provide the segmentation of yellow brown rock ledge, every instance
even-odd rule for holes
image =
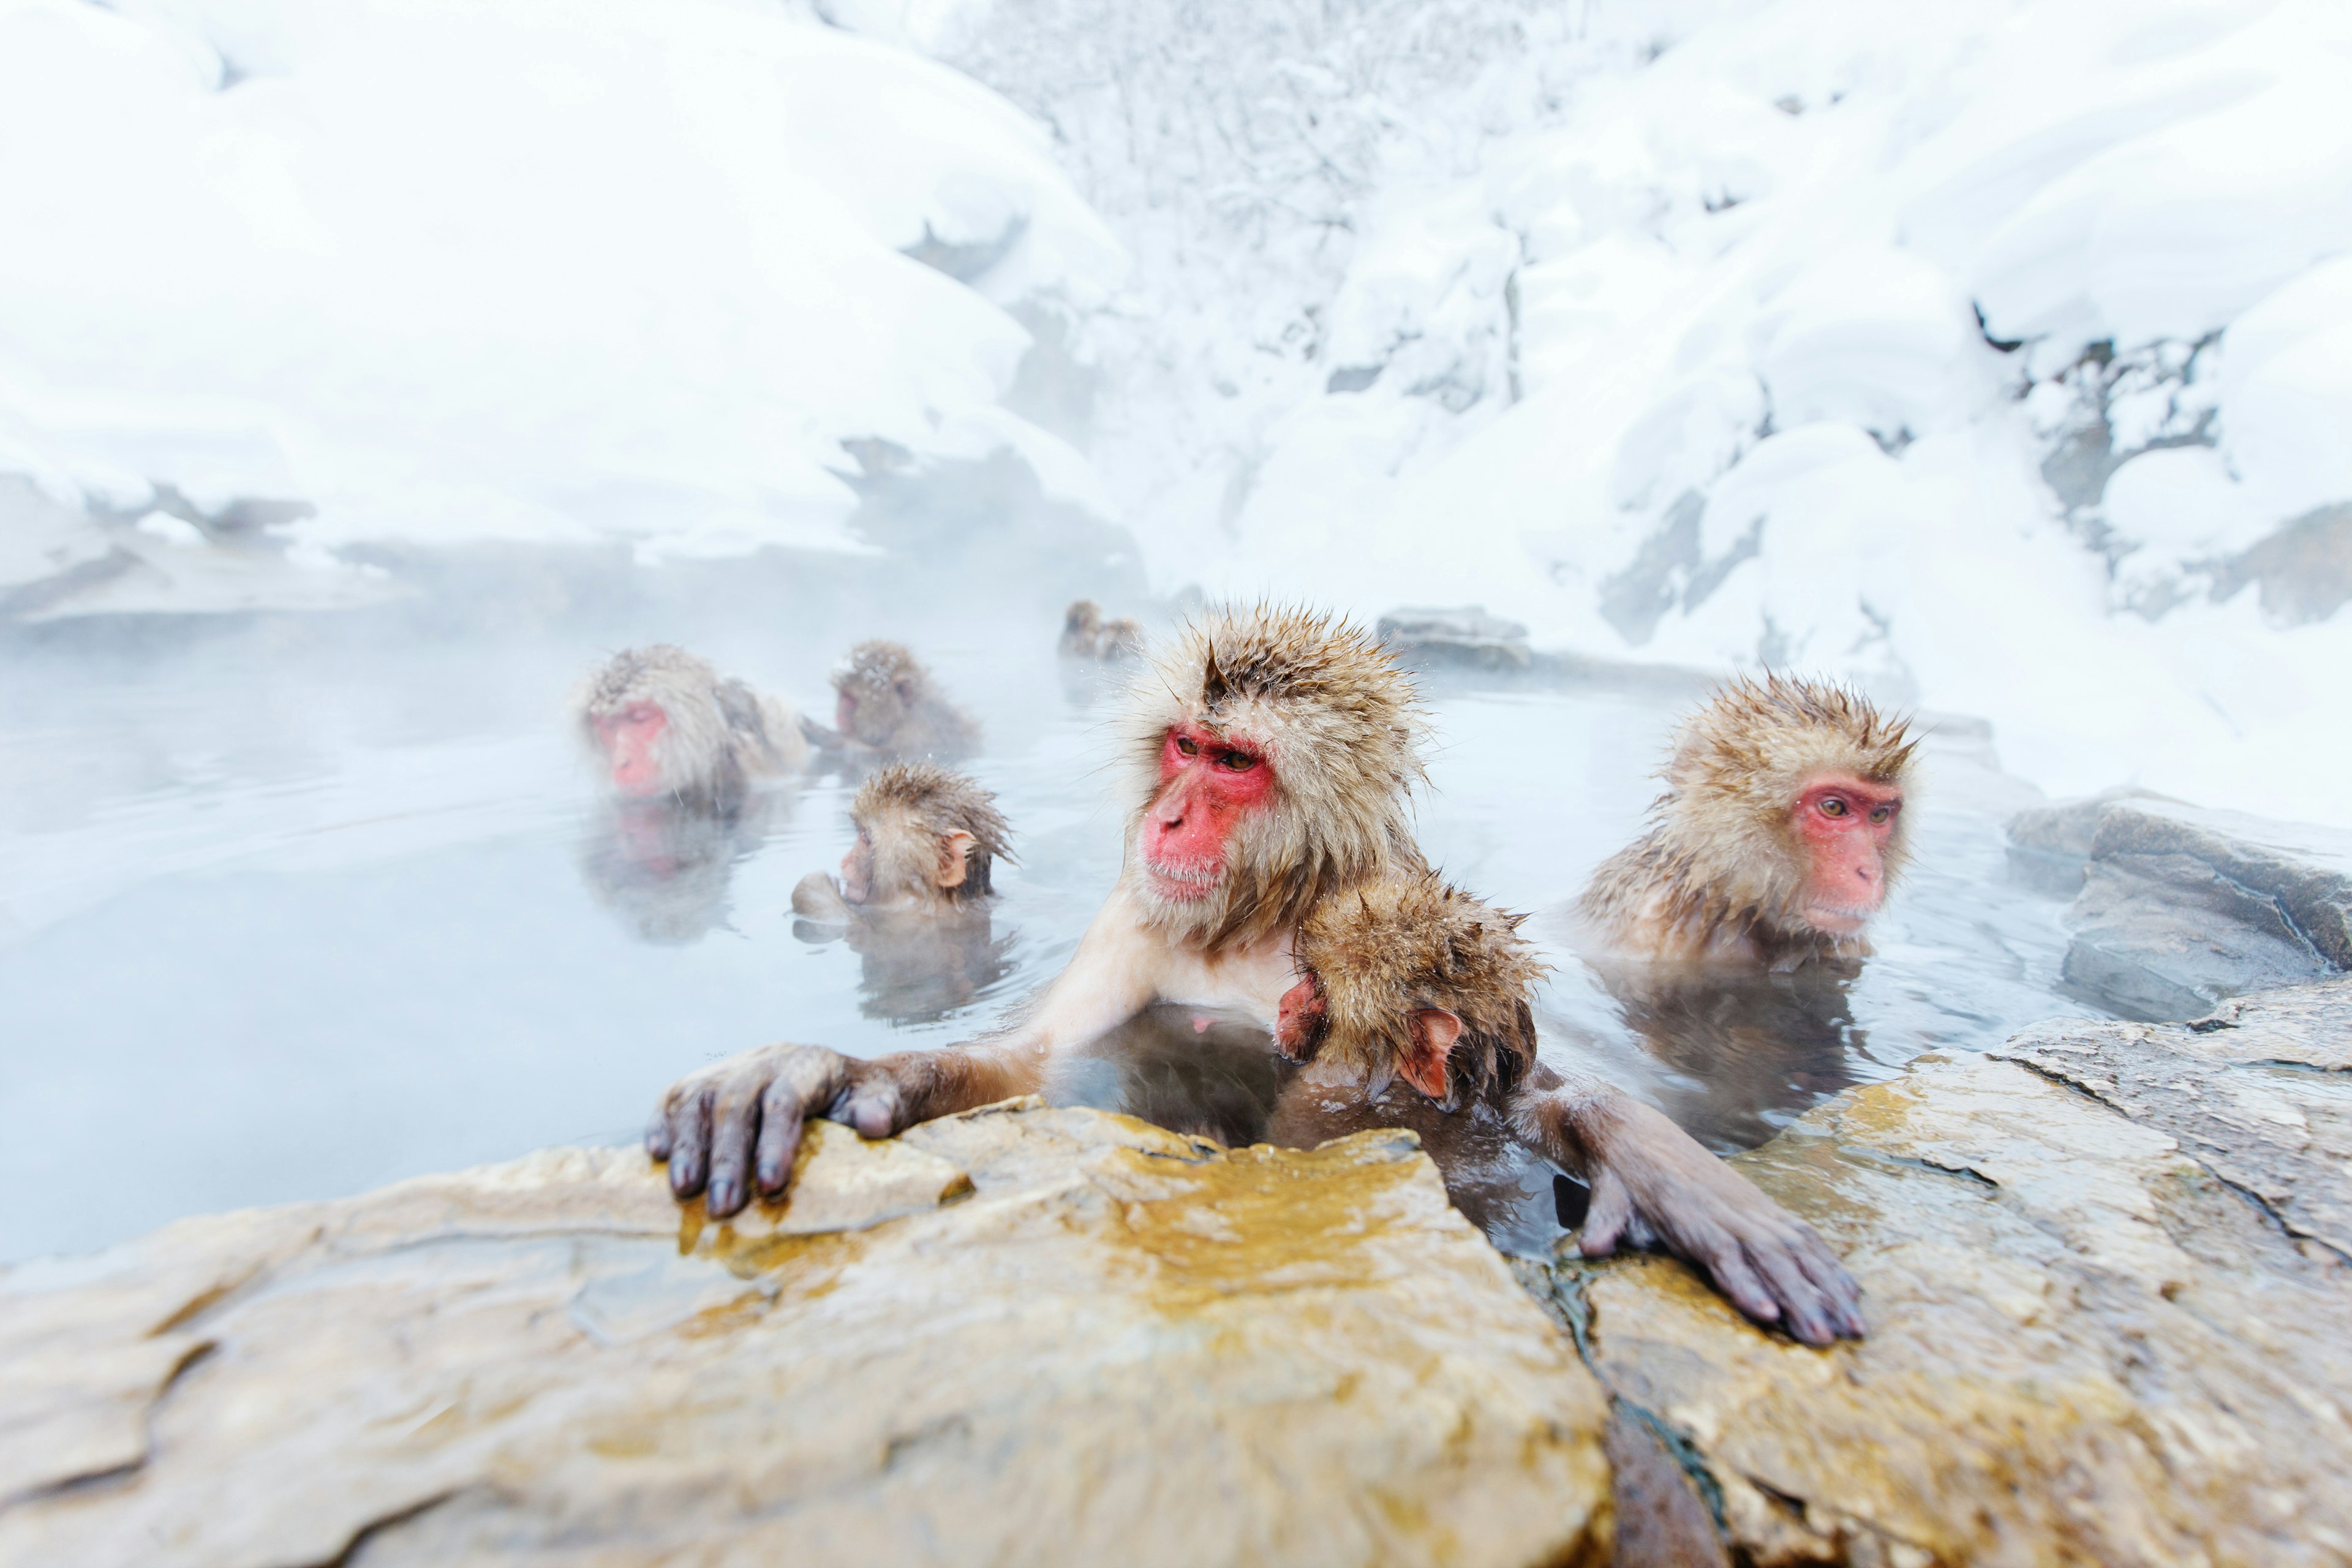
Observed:
[[[1222,1150],[1118,1116],[1014,1101],[868,1145],[843,1128],[818,1126],[789,1205],[727,1226],[682,1215],[640,1153],[571,1149],[337,1202],[192,1219],[103,1255],[0,1274],[0,1563],[96,1565],[822,1563],[1543,1563],[1603,1561],[1611,1526],[1604,1399],[1572,1347],[1465,1220],[1409,1135],[1361,1134],[1309,1152]]]
[[[1736,1551],[1752,1563],[2290,1565],[2352,1563],[2352,979],[2238,1000],[2201,1025],[2074,1024],[2026,1031],[1994,1056],[1924,1060],[1906,1076],[1832,1100],[1740,1164],[1830,1237],[1864,1284],[1871,1338],[1822,1352],[1752,1330],[1678,1264],[1650,1258],[1519,1268],[1580,1341],[1611,1391],[1684,1444]]]

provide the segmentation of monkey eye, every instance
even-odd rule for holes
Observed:
[[[1848,804],[1840,797],[1832,796],[1823,799],[1820,804],[1819,808],[1822,815],[1834,818],[1846,816],[1849,811]]]
[[[1188,756],[1198,754],[1200,749],[1198,743],[1188,737],[1179,735],[1174,742],[1181,754]]]
[[[1868,819],[1874,824],[1884,824],[1889,820],[1895,812],[1892,804],[1882,804],[1872,810]]]
[[[1220,766],[1237,773],[1246,771],[1257,765],[1259,759],[1251,754],[1228,749],[1216,759]]]

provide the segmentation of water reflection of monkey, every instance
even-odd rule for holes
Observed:
[[[613,910],[641,941],[659,944],[687,944],[726,924],[731,910],[730,893],[734,866],[758,849],[774,816],[784,807],[780,796],[756,793],[724,810],[667,797],[614,800],[602,811],[581,847],[582,877],[599,902]]]
[[[1707,1147],[1722,1154],[1757,1147],[1805,1110],[1856,1081],[1850,1064],[1863,1039],[1850,1014],[1847,993],[1861,966],[1853,961],[1822,958],[1782,973],[1598,963],[1594,967],[1627,1026],[1653,1058],[1676,1077],[1659,1090],[1662,1109]]]

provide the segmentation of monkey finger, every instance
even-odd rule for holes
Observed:
[[[1793,1337],[1816,1347],[1830,1345],[1840,1336],[1834,1303],[1802,1269],[1794,1249],[1769,1240],[1760,1244],[1750,1241],[1745,1247],[1747,1260],[1768,1279],[1783,1310],[1783,1322]]]
[[[1739,1244],[1727,1234],[1709,1227],[1706,1238],[1696,1254],[1717,1284],[1741,1311],[1755,1321],[1768,1323],[1779,1321],[1784,1317],[1780,1301],[1753,1268]]]
[[[669,1110],[668,1129],[671,1150],[668,1164],[669,1182],[674,1194],[681,1200],[698,1195],[704,1188],[711,1096],[709,1089],[706,1089],[679,1095]]]
[[[658,1108],[647,1126],[643,1138],[644,1146],[650,1159],[658,1162],[667,1162],[670,1156],[672,1144],[668,1123],[668,1107],[665,1105]]]
[[[1630,1192],[1622,1180],[1604,1169],[1592,1180],[1585,1220],[1580,1236],[1580,1251],[1587,1258],[1606,1257],[1613,1251],[1633,1216]]]
[[[781,1080],[770,1084],[762,1099],[761,1122],[756,1148],[755,1176],[760,1192],[770,1199],[782,1195],[786,1186],[803,1139],[805,1111],[798,1086]]]
[[[853,1127],[862,1136],[873,1140],[890,1136],[899,1129],[899,1097],[896,1085],[884,1079],[856,1085],[840,1099],[830,1113],[831,1119]]]
[[[1792,1251],[1795,1261],[1828,1301],[1831,1320],[1840,1335],[1860,1339],[1868,1331],[1861,1309],[1861,1289],[1858,1282],[1810,1227],[1801,1227],[1803,1235]]]
[[[747,1179],[760,1121],[761,1097],[756,1087],[748,1092],[732,1085],[719,1096],[713,1109],[706,1205],[712,1217],[725,1217],[740,1211],[749,1200],[750,1190]]]

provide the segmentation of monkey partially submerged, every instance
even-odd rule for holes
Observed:
[[[809,742],[852,768],[898,760],[958,760],[978,750],[979,726],[947,700],[929,672],[903,644],[886,641],[869,641],[855,647],[831,677],[836,694],[835,726],[831,730],[804,718],[800,724]]]
[[[748,787],[761,780],[800,772],[808,763],[809,747],[792,708],[735,679],[720,678],[709,663],[672,645],[658,644],[620,651],[572,692],[570,704],[575,728],[584,748],[596,759],[613,793],[635,799],[664,798],[695,807],[725,809],[738,804]]]
[[[1362,630],[1309,612],[1263,607],[1207,614],[1185,629],[1134,687],[1128,727],[1135,800],[1119,879],[1062,974],[996,1034],[967,1044],[856,1060],[823,1047],[788,1044],[758,1048],[691,1074],[664,1095],[646,1142],[682,1200],[708,1191],[708,1213],[721,1217],[786,1187],[806,1117],[827,1116],[878,1138],[921,1121],[1039,1089],[1051,1069],[1140,1014],[1166,1003],[1204,1017],[1234,1015],[1270,1029],[1295,984],[1300,928],[1324,902],[1428,869],[1410,827],[1410,792],[1422,778],[1423,717],[1411,681]],[[1701,1265],[1742,1310],[1815,1344],[1863,1331],[1855,1285],[1820,1238],[1657,1112],[1596,1080],[1567,1076],[1538,1061],[1506,1096],[1498,1124],[1545,1158],[1585,1177],[1592,1194],[1580,1245],[1594,1257],[1626,1240],[1657,1240]]]
[[[1108,618],[1093,600],[1082,599],[1072,603],[1066,615],[1066,623],[1058,645],[1058,653],[1064,658],[1107,664],[1141,658],[1145,643],[1139,625],[1131,618]]]
[[[843,858],[839,879],[812,872],[793,890],[793,908],[805,918],[840,923],[853,913],[912,909],[935,912],[970,906],[992,892],[992,869],[997,859],[1011,861],[1008,826],[991,794],[960,773],[929,763],[887,764],[863,781],[850,805],[856,840]]]
[[[1917,744],[1903,721],[1884,718],[1864,696],[1834,685],[1769,674],[1727,683],[1677,731],[1649,832],[1598,868],[1579,908],[1593,946],[1608,954],[1695,963],[1723,961],[1787,970],[1814,957],[1859,957],[1868,951],[1861,936],[1909,854],[1905,805]]]
[[[1340,1065],[1379,1095],[1395,1077],[1448,1110],[1480,1099],[1499,1100],[1521,1081],[1535,1060],[1536,1036],[1530,998],[1549,968],[1517,931],[1525,917],[1497,910],[1424,870],[1336,894],[1313,910],[1299,926],[1295,950],[1301,977],[1280,999],[1275,1040],[1288,1059]]]
[[[864,780],[850,806],[856,839],[842,860],[839,878],[814,871],[796,885],[792,901],[803,939],[820,942],[844,938],[861,958],[861,1011],[901,1023],[933,1020],[969,1004],[1009,971],[1008,942],[994,937],[990,906],[995,862],[1011,860],[1009,829],[991,794],[964,775],[930,763],[888,763]]]

